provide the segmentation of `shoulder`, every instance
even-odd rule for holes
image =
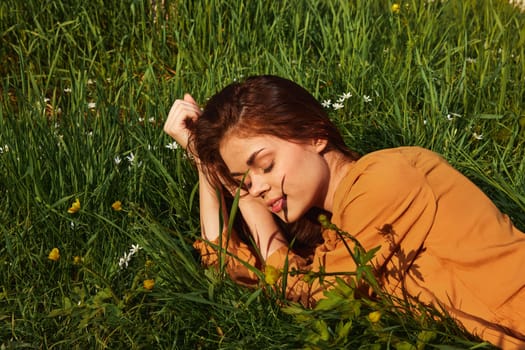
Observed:
[[[433,168],[429,163],[440,163],[445,162],[439,155],[429,150],[418,147],[401,147],[376,151],[368,154],[359,159],[349,171],[339,185],[334,201],[334,211],[341,210],[354,201],[366,202],[367,205],[379,208],[390,207],[417,195],[427,185],[426,180],[427,169]]]
[[[422,180],[424,176],[427,161],[438,162],[445,162],[440,156],[429,150],[419,147],[400,147],[381,150],[370,153],[364,156],[356,162],[354,167],[348,173],[345,179],[346,180],[345,186],[352,186],[358,183],[364,183],[375,188],[396,185],[396,188],[414,186],[413,180]]]

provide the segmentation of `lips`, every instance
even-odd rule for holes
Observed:
[[[284,206],[285,208],[286,201],[284,197],[283,197],[276,199],[269,202],[268,205],[268,206],[273,213],[277,213],[283,210]]]

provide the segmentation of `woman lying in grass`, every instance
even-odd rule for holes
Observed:
[[[442,307],[474,334],[504,348],[525,349],[525,235],[512,225],[508,217],[502,214],[483,192],[435,153],[418,147],[403,147],[378,151],[360,157],[346,147],[341,136],[318,101],[304,89],[288,80],[272,76],[256,76],[228,86],[210,99],[203,111],[189,94],[174,102],[165,125],[165,131],[194,156],[198,167],[200,183],[200,208],[203,240],[196,243],[206,265],[217,263],[216,247],[220,241],[231,255],[227,263],[228,273],[239,283],[256,284],[256,276],[241,261],[259,268],[266,266],[327,273],[322,280],[306,281],[301,274],[287,274],[286,297],[310,306],[323,297],[323,291],[333,283],[337,274],[355,270],[355,265],[347,247],[354,244],[331,230],[322,230],[316,219],[319,213],[326,213],[340,229],[354,236],[366,250],[381,246],[373,261],[378,280],[387,292],[400,297],[408,295],[420,302]],[[220,209],[228,207],[219,201],[227,201],[240,185],[239,209],[246,228],[228,234],[227,230],[221,230]],[[241,239],[243,232],[249,232],[249,238]]]

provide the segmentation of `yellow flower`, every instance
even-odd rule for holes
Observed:
[[[77,213],[80,210],[81,206],[80,201],[77,197],[75,201],[68,210],[67,212],[71,214]]]
[[[266,265],[264,272],[265,281],[270,285],[274,285],[277,282],[281,275],[281,271],[278,269],[270,265]]]
[[[113,209],[113,210],[117,211],[121,211],[122,209],[122,205],[121,201],[118,200],[114,202],[111,206]]]
[[[152,290],[155,284],[155,283],[154,279],[145,279],[143,283],[143,287],[148,290]]]
[[[48,256],[48,260],[49,259],[53,261],[58,261],[60,258],[60,254],[59,249],[55,247],[50,252]]]
[[[400,4],[396,3],[393,3],[391,7],[391,11],[394,13],[399,13],[400,11]]]
[[[368,318],[370,322],[375,323],[379,322],[379,321],[381,317],[381,312],[379,311],[374,311],[370,313],[369,312]]]
[[[74,256],[73,260],[73,264],[75,265],[79,265],[81,264],[83,259],[82,258],[81,256]]]

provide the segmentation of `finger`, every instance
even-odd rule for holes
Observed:
[[[168,115],[167,122],[170,124],[176,124],[183,125],[184,121],[189,118],[193,120],[197,118],[200,114],[200,109],[195,105],[191,103],[181,100],[177,100],[172,106]]]
[[[183,100],[187,102],[191,103],[198,106],[197,102],[194,99],[189,93],[185,93],[184,95],[184,99]]]

